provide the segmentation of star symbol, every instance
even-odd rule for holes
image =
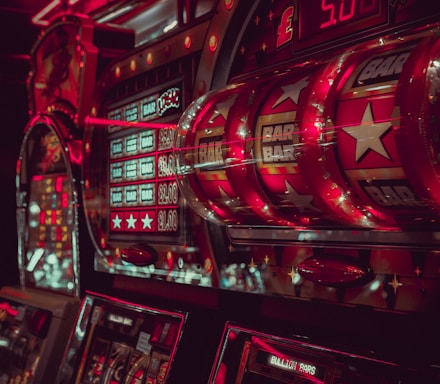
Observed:
[[[304,88],[308,85],[308,81],[307,78],[304,78],[299,81],[293,84],[288,85],[281,87],[283,93],[277,100],[272,107],[273,110],[275,108],[284,101],[288,99],[291,99],[297,105],[299,101],[299,97],[302,90]]]
[[[297,208],[301,211],[310,210],[317,210],[312,204],[313,199],[313,195],[306,195],[298,194],[297,192],[287,180],[285,180],[286,191],[285,195],[279,196],[286,200],[292,202],[295,206]]]
[[[267,254],[264,259],[265,263],[268,264],[270,260],[269,256]]]
[[[374,123],[374,120],[370,103],[368,103],[362,118],[361,125],[356,126],[352,126],[341,128],[349,135],[356,139],[356,161],[359,161],[370,150],[374,151],[379,154],[390,160],[390,157],[383,145],[381,139],[392,127],[390,122]]]
[[[221,115],[226,121],[228,114],[230,108],[235,101],[237,95],[230,96],[227,100],[222,102],[216,103],[215,108],[209,120],[209,123],[213,123],[213,122],[217,117]]]
[[[397,292],[398,287],[404,285],[398,281],[395,273],[392,281],[389,282],[388,285],[392,286],[393,290],[394,290],[394,294],[398,293]]]
[[[119,218],[118,214],[116,214],[116,215],[112,220],[113,224],[113,228],[117,228],[121,229],[121,225],[122,219]]]
[[[146,213],[145,216],[146,217],[140,220],[143,222],[143,229],[149,228],[150,230],[151,228],[151,224],[153,220],[153,219],[149,217],[148,213]]]
[[[226,204],[228,207],[233,208],[237,208],[241,206],[241,202],[237,199],[230,197],[224,190],[221,186],[218,186],[218,189],[222,199],[225,205]]]
[[[268,17],[269,15],[269,20],[272,21],[274,16],[274,14],[272,10],[272,8],[269,12]]]
[[[131,213],[130,216],[128,219],[126,219],[128,225],[127,226],[128,229],[132,228],[135,229],[135,224],[137,220],[136,217],[135,219]]]
[[[294,279],[296,274],[293,266],[291,266],[291,269],[289,273],[288,274],[291,278],[292,285],[294,283]]]
[[[260,18],[257,16],[256,16],[255,20],[255,24],[257,27],[260,23]]]
[[[414,271],[417,277],[420,277],[422,273],[422,270],[418,265]]]
[[[255,265],[254,260],[252,256],[250,263],[249,265],[248,263],[248,267],[251,268],[256,268],[256,263]]]

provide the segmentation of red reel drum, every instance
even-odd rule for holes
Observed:
[[[267,224],[276,225],[293,225],[306,226],[323,224],[325,214],[315,203],[312,195],[299,170],[297,158],[301,144],[297,121],[297,112],[304,89],[308,86],[310,74],[317,70],[315,68],[306,70],[293,68],[284,73],[255,81],[239,95],[232,111],[234,118],[228,120],[227,132],[230,149],[241,166],[227,168],[228,178],[235,181],[233,185],[238,186],[237,193],[252,206],[259,217],[266,219]]]
[[[397,42],[388,43],[383,46],[365,46],[344,57],[337,58],[316,76],[309,92],[307,104],[301,118],[303,139],[305,144],[300,163],[302,171],[314,190],[340,220],[349,224],[368,227],[399,227],[412,226],[424,221],[429,221],[433,215],[432,211],[419,197],[410,184],[401,162],[401,152],[397,147],[393,122],[395,95],[399,77],[417,41],[409,39],[403,43]]]
[[[231,85],[218,91],[213,91],[194,101],[184,113],[179,121],[175,147],[176,173],[180,189],[185,197],[196,213],[208,220],[220,224],[234,224],[253,223],[257,220],[252,208],[239,198],[231,181],[228,177],[227,170],[236,160],[231,157],[226,136],[226,126],[229,119],[231,106],[235,103],[238,95],[245,86],[241,85]]]
[[[402,72],[396,94],[396,108],[395,115],[401,118],[396,120],[396,137],[405,171],[411,181],[415,194],[429,201],[438,209],[440,204],[440,104],[439,100],[440,94],[440,39],[437,31],[420,42],[407,62]],[[438,223],[438,219],[431,220]]]

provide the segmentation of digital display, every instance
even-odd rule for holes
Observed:
[[[300,42],[310,40],[313,44],[336,39],[344,36],[348,33],[352,33],[381,25],[387,21],[387,2],[382,0],[322,0],[314,1],[304,2],[304,6],[299,5],[299,34],[298,38]]]
[[[174,129],[170,128],[155,129],[141,128],[129,129],[112,124],[109,128],[108,144],[109,150],[109,201],[110,211],[109,230],[110,234],[130,233],[135,234],[155,233],[168,234],[176,234],[179,230],[179,221],[181,214],[179,206],[179,193],[174,170],[174,158],[172,154],[172,145],[174,137]],[[180,88],[172,87],[129,104],[109,111],[108,118],[112,119],[119,117],[128,122],[147,121],[164,115],[168,112],[180,108]]]
[[[279,353],[274,354],[266,351],[259,350],[257,354],[256,361],[260,364],[274,367],[286,371],[294,373],[297,375],[314,379],[313,383],[323,383],[325,378],[326,366],[319,366],[314,363]]]
[[[73,222],[73,215],[69,204],[70,198],[69,181],[66,175],[41,176],[36,175],[32,178],[31,189],[31,197],[29,203],[29,240],[27,254],[27,272],[32,276],[31,280],[40,286],[63,286],[73,279],[71,262],[72,258],[72,238],[71,229]]]
[[[23,228],[19,233],[27,234],[23,237],[22,262],[21,268],[25,271],[26,283],[33,286],[71,293],[75,291],[75,266],[76,250],[73,239],[76,223],[76,213],[74,203],[74,192],[72,182],[69,176],[66,159],[60,137],[49,125],[37,124],[29,130],[23,143],[21,169],[19,170],[21,183],[19,191],[20,201],[19,206],[24,205],[25,209],[18,210],[18,226]]]
[[[81,339],[73,340],[68,347],[70,352],[69,359],[64,361],[63,372],[70,376],[71,372],[76,372],[75,382],[90,383],[165,383],[169,372],[172,368],[172,364],[184,326],[185,314],[178,312],[170,312],[149,307],[145,307],[111,299],[103,298],[89,294],[84,301],[87,310],[82,311],[76,327],[81,330],[74,333],[75,337],[81,335]]]
[[[95,116],[89,116],[84,139],[83,199],[87,219],[96,250],[95,259],[95,269],[108,273],[149,278],[155,276],[172,281],[186,282],[187,276],[191,275],[190,283],[211,284],[211,264],[200,260],[193,233],[198,224],[191,221],[189,209],[179,189],[175,168],[175,155],[173,151],[177,122],[184,110],[185,80],[180,78],[147,91],[114,101],[107,101]]]
[[[223,342],[219,347],[219,352],[221,349],[220,359],[213,368],[212,382],[221,383],[233,382],[238,384],[269,383],[309,383],[322,384],[332,383],[335,372],[335,364],[334,355],[319,351],[313,345],[300,344],[293,340],[286,339],[233,325],[226,323]],[[224,381],[220,378],[224,375],[228,379]],[[229,355],[233,353],[234,359]]]

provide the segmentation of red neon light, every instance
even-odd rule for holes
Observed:
[[[62,208],[67,208],[69,205],[69,197],[68,193],[63,193],[61,198],[61,202]]]
[[[152,53],[148,53],[147,56],[147,64],[151,65],[153,61],[153,57]]]
[[[46,220],[46,211],[41,211],[40,214],[40,224],[44,225]]]
[[[218,44],[218,37],[216,35],[212,35],[209,39],[209,49],[211,52],[215,52],[217,50]]]
[[[55,187],[57,193],[58,191],[58,193],[62,191],[63,181],[63,177],[58,177],[56,178]]]
[[[224,5],[225,3],[225,7],[228,11],[231,10],[234,4],[234,1],[232,0],[225,0]]]
[[[177,124],[150,123],[148,122],[131,122],[119,120],[115,120],[99,118],[95,118],[89,116],[85,118],[86,126],[94,125],[101,126],[115,125],[127,127],[143,128],[152,129],[176,129]]]
[[[366,5],[364,0],[360,0],[358,5],[358,0],[341,1],[338,9],[336,5],[332,3],[327,3],[327,0],[321,0],[321,12],[327,15],[327,20],[320,24],[320,29],[325,29],[329,27],[333,26],[339,23],[348,21],[352,19],[355,15],[356,8],[360,7],[359,8],[359,16],[377,9],[378,1],[374,0],[371,4]]]
[[[300,14],[300,24],[301,26],[300,39],[311,37],[322,31],[333,29],[336,27],[348,24],[367,20],[371,17],[381,17],[385,11],[381,9],[382,0],[321,0],[321,2],[303,10]]]
[[[62,7],[66,5],[66,2],[62,0],[54,0],[48,4],[34,16],[33,16],[31,20],[33,24],[43,26],[48,26],[49,24],[49,20],[44,19],[45,17],[49,15],[51,11],[52,11],[58,7]],[[68,6],[72,6],[78,2],[80,0],[67,0],[67,4]]]
[[[54,225],[56,225],[57,221],[57,211],[55,210],[54,209],[51,213],[51,223]]]
[[[184,44],[185,48],[189,49],[191,46],[192,41],[190,36],[186,36],[184,42]]]
[[[13,309],[10,305],[9,303],[5,302],[4,303],[0,303],[0,313],[4,311],[6,311],[6,313],[14,317],[18,315],[18,310]]]

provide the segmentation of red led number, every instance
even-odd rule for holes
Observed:
[[[368,13],[377,8],[377,0],[342,0],[334,2],[331,2],[331,0],[321,0],[321,12],[326,15],[325,21],[320,24],[320,29],[325,29],[329,27],[333,26],[339,23],[348,21],[352,19],[355,15],[357,7],[359,10],[359,16]]]
[[[279,27],[278,25],[277,38],[276,47],[278,48],[292,40],[293,32],[292,23],[294,11],[294,6],[289,6],[283,13],[281,19]]]

